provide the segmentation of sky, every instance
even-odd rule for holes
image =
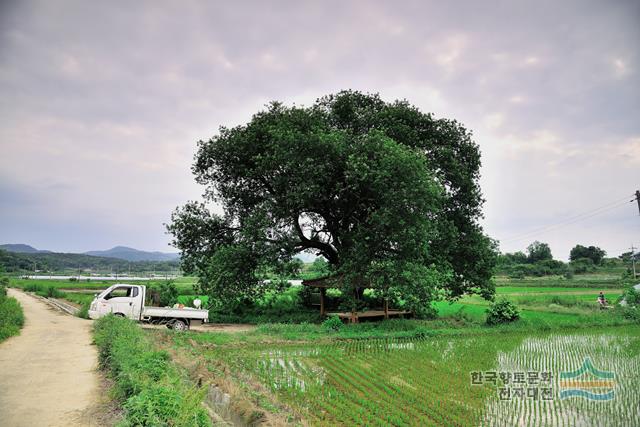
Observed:
[[[172,251],[164,226],[175,206],[200,198],[203,189],[194,182],[190,169],[198,140],[213,137],[220,127],[244,124],[270,100],[309,105],[320,97],[346,88],[379,93],[385,100],[406,99],[425,112],[459,121],[472,131],[483,155],[481,186],[486,200],[482,222],[488,235],[500,241],[501,251],[524,250],[534,239],[549,243],[556,258],[565,259],[574,244],[598,245],[614,256],[640,243],[640,218],[637,204],[629,202],[640,185],[640,1],[322,1],[179,1],[98,2],[70,1],[0,1],[0,7],[0,243],[27,243],[41,249],[76,252],[126,245],[145,250]]]

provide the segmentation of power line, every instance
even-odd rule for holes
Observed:
[[[606,204],[599,207],[567,218],[556,223],[551,224],[523,233],[516,235],[504,240],[503,242],[507,243],[520,240],[544,233],[581,221],[591,218],[632,202],[637,199],[629,200],[629,197],[633,197],[635,195],[631,195]]]

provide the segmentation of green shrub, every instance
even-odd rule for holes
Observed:
[[[33,288],[32,292],[35,292],[39,296],[47,298],[65,298],[65,293],[52,286],[47,287],[35,285],[29,288]]]
[[[16,299],[5,295],[7,294],[0,292],[0,342],[11,336],[17,335],[20,329],[24,324],[24,316],[22,308]],[[3,290],[5,286],[0,286]]]
[[[625,291],[622,296],[622,299],[626,302],[628,306],[630,306],[634,307],[640,305],[640,292],[636,290],[633,286],[629,286]]]
[[[178,292],[177,288],[175,284],[172,280],[168,280],[161,283],[157,286],[153,288],[159,292],[159,300],[160,306],[164,307],[168,307],[172,306],[177,303],[178,299]]]
[[[89,313],[88,313],[91,302],[87,301],[83,303],[82,304],[79,310],[76,314],[76,316],[85,319],[89,319]]]
[[[590,272],[595,270],[594,261],[589,258],[579,258],[570,262],[570,265],[574,272],[578,274]]]
[[[270,291],[256,300],[246,299],[231,301],[224,301],[224,304],[210,297],[208,303],[212,307],[209,311],[209,322],[232,323],[319,323],[321,319],[318,308],[312,308],[304,305],[302,297],[303,287],[291,287],[281,292]]]
[[[507,300],[502,299],[492,304],[486,311],[487,314],[486,323],[490,325],[494,325],[516,321],[520,318],[519,310],[515,304]]]
[[[475,323],[475,320],[471,314],[470,314],[466,311],[467,307],[466,306],[462,306],[453,316],[453,320],[454,319],[459,322],[465,324],[470,324]]]
[[[173,420],[169,425],[182,426],[206,426],[211,424],[207,414],[199,405],[203,397],[203,392],[177,393],[173,384],[155,383],[128,399],[124,406],[127,413],[127,419],[123,424],[129,426],[160,426],[167,425],[167,420]]]
[[[622,308],[622,313],[623,317],[627,319],[640,324],[640,308],[639,310],[636,306],[630,307],[626,307]]]
[[[98,348],[99,362],[101,367],[109,372],[115,383],[114,390],[117,398],[123,401],[125,412],[124,426],[178,426],[193,427],[210,426],[211,423],[207,413],[201,405],[205,390],[192,387],[171,360],[167,352],[154,350],[152,344],[135,323],[127,319],[114,316],[106,316],[94,322],[94,340]]]
[[[323,328],[328,332],[335,332],[341,330],[344,325],[341,319],[337,316],[329,316],[322,324]]]
[[[41,286],[37,284],[31,283],[27,283],[23,288],[24,291],[29,292],[35,292],[42,291],[44,288]]]

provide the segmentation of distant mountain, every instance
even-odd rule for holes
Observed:
[[[10,252],[21,253],[51,253],[51,251],[43,250],[39,250],[29,245],[23,244],[4,244],[0,245],[0,249],[5,250]]]
[[[140,273],[153,271],[158,273],[175,271],[179,269],[179,261],[131,261],[109,257],[100,257],[82,254],[56,253],[47,252],[27,253],[12,252],[0,250],[0,270],[13,273],[28,272],[63,272],[77,274],[79,270],[87,270],[107,272],[119,274],[125,273]]]
[[[131,261],[174,261],[179,259],[179,254],[175,253],[165,253],[156,251],[154,252],[141,251],[133,248],[122,246],[117,246],[108,250],[100,251],[90,251],[83,253],[86,255],[115,258]]]

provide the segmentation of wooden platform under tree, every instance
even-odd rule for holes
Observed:
[[[409,311],[390,309],[388,304],[388,300],[384,300],[384,306],[382,310],[371,310],[356,312],[334,312],[330,313],[326,312],[325,302],[326,290],[330,288],[340,288],[340,284],[341,276],[331,276],[316,279],[304,280],[301,285],[318,289],[320,294],[320,314],[323,316],[327,315],[331,316],[334,315],[343,320],[347,320],[352,323],[358,323],[360,319],[365,320],[371,320],[408,317],[411,317],[413,313]],[[356,291],[356,299],[358,293]]]
[[[387,313],[383,310],[367,310],[369,311],[351,312],[329,312],[325,315],[332,316],[338,316],[342,320],[347,320],[352,323],[357,323],[361,320],[378,320],[388,318],[401,318],[410,317],[414,314],[410,311],[396,310],[387,310]]]

